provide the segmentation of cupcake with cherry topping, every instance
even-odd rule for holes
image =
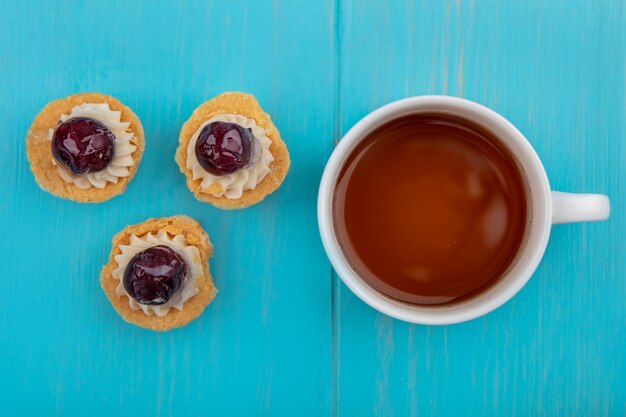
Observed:
[[[186,177],[187,186],[191,190],[198,200],[207,202],[219,208],[230,209],[244,208],[257,203],[276,190],[282,183],[288,171],[290,163],[288,151],[269,115],[263,111],[253,95],[236,92],[226,92],[198,106],[181,128],[176,158],[181,171]]]
[[[128,183],[134,175],[140,162],[144,147],[144,137],[142,125],[136,115],[128,108],[113,97],[97,93],[84,93],[70,96],[48,103],[35,118],[27,134],[26,141],[27,155],[31,169],[39,186],[46,191],[59,197],[80,202],[102,202],[124,192]]]
[[[205,308],[213,299],[217,292],[212,280],[207,262],[212,254],[212,246],[206,233],[196,221],[186,216],[172,216],[174,217],[150,219],[139,224],[128,226],[114,237],[109,261],[102,270],[100,279],[102,288],[114,308],[124,320],[138,326],[158,331],[164,331],[185,325],[200,315]]]

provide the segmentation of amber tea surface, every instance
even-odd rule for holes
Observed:
[[[430,305],[445,304],[473,297],[496,283],[513,261],[521,245],[526,223],[527,205],[523,179],[513,157],[491,133],[471,121],[443,114],[422,114],[402,117],[386,124],[373,132],[351,153],[340,174],[336,187],[333,211],[335,232],[345,256],[354,269],[372,287],[382,293],[399,300],[415,304]]]

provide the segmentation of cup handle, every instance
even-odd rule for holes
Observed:
[[[552,205],[552,224],[573,223],[577,222],[600,221],[608,219],[610,214],[610,202],[607,196],[599,194],[580,194],[551,191]]]

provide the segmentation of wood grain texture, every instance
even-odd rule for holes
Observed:
[[[94,2],[29,0],[5,5],[0,12],[0,120],[6,139],[0,142],[0,248],[5,262],[0,309],[0,407],[2,415],[124,415],[367,415],[386,416],[463,415],[587,415],[618,416],[626,414],[626,243],[624,174],[626,117],[626,4],[624,0],[575,1],[451,0],[425,1],[324,0],[308,1],[125,1]],[[394,99],[429,93],[460,95],[491,107],[515,123],[537,149],[555,190],[606,193],[612,198],[613,212],[609,222],[555,227],[543,262],[532,280],[512,301],[486,317],[461,325],[434,327],[409,325],[380,315],[355,298],[332,272],[317,234],[315,207],[318,180],[335,141],[366,113]],[[98,284],[98,274],[107,257],[111,237],[129,223],[180,213],[195,217],[209,233],[216,249],[211,268],[220,294],[198,320],[172,333],[157,334],[125,324],[109,305]],[[124,195],[99,205],[82,205],[55,198],[38,189],[27,166],[23,139],[33,116],[51,99],[91,89],[116,96],[137,113],[146,129],[146,150],[140,169]],[[227,89],[253,93],[276,124],[291,153],[292,168],[283,186],[259,205],[238,212],[225,212],[194,200],[173,160],[180,126],[198,104]]]
[[[626,63],[626,4],[622,1],[432,1],[345,1],[341,1],[341,129],[343,133],[366,113],[389,101],[417,94],[451,94],[479,101],[506,116],[527,136],[543,160],[554,190],[607,193],[612,198],[613,212],[609,222],[555,227],[543,262],[531,281],[512,301],[488,316],[465,324],[442,327],[413,326],[378,315],[339,284],[335,304],[339,310],[334,326],[338,328],[338,415],[414,416],[437,415],[534,415],[594,415],[617,416],[626,414],[626,284],[624,194]]]
[[[333,145],[335,82],[334,3],[170,1],[52,2],[16,2],[0,11],[0,115],[5,138],[0,145],[2,253],[7,262],[2,284],[5,296],[0,304],[0,399],[2,415],[196,415],[282,415],[304,408],[309,415],[327,415],[329,406],[330,356],[330,268],[318,237],[315,208],[318,180]],[[117,97],[139,114],[146,132],[146,153],[137,174],[124,195],[99,205],[82,205],[60,200],[38,189],[25,161],[24,138],[33,116],[50,100],[80,91],[100,91]],[[220,293],[199,319],[181,329],[161,335],[123,323],[109,304],[98,284],[98,273],[106,261],[112,236],[126,225],[152,217],[182,213],[197,219],[210,235],[215,251],[210,267]],[[293,165],[282,187],[260,204],[242,211],[226,212],[197,201],[187,189],[174,159],[180,127],[198,104],[228,89],[253,93],[277,126],[290,151]]]

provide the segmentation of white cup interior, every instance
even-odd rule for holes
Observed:
[[[502,305],[516,294],[530,278],[541,260],[549,237],[551,225],[551,204],[549,183],[544,169],[536,153],[528,141],[511,123],[495,112],[479,104],[463,99],[446,96],[417,96],[390,103],[372,112],[358,122],[341,140],[333,152],[327,164],[321,181],[318,199],[318,221],[323,245],[334,269],[346,285],[362,300],[379,311],[392,317],[412,323],[427,324],[448,324],[466,321],[486,314]],[[515,159],[525,182],[528,212],[526,229],[520,249],[513,262],[497,283],[470,299],[443,305],[431,306],[414,305],[396,300],[373,289],[354,270],[344,255],[334,232],[333,215],[333,198],[338,175],[351,152],[371,132],[382,125],[397,118],[415,113],[439,113],[458,116],[471,120],[492,132],[511,153]]]

